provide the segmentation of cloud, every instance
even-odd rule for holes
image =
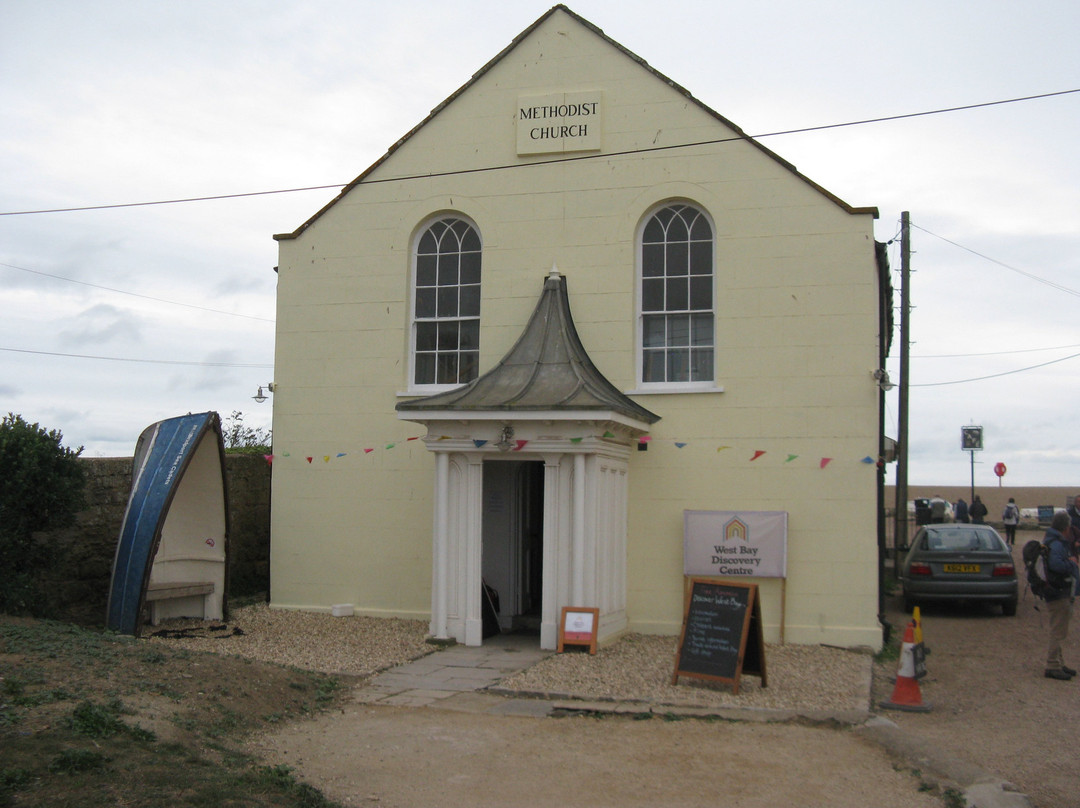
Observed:
[[[126,345],[133,343],[137,344],[142,338],[142,317],[107,304],[97,304],[79,313],[58,334],[61,344],[72,347],[85,347],[89,345],[100,345],[120,343]]]
[[[362,172],[547,9],[480,0],[444,6],[326,1],[275,5],[253,2],[167,4],[57,1],[7,4],[0,50],[0,97],[0,211],[159,200],[348,182]],[[146,424],[191,410],[242,411],[269,424],[270,406],[251,402],[255,387],[271,380],[273,355],[277,249],[272,234],[292,231],[334,197],[334,189],[198,203],[0,218],[0,262],[132,293],[127,295],[0,266],[6,316],[0,320],[0,348],[155,359],[159,365],[0,351],[0,392],[9,408],[61,429],[91,454],[129,454]],[[767,139],[762,143],[848,204],[879,207],[878,239],[896,236],[900,211],[912,212],[912,249],[912,383],[949,381],[1015,370],[1074,352],[1004,353],[1080,343],[1072,324],[1076,296],[1040,283],[988,259],[1073,287],[1080,242],[1080,157],[1075,150],[1079,95]],[[995,0],[974,16],[963,4],[917,3],[868,35],[866,4],[835,0],[822,9],[802,3],[730,6],[692,0],[658,16],[646,0],[576,0],[573,9],[751,135],[1006,98],[1065,88],[1077,60],[1071,35],[1080,23],[1080,5],[1014,7]],[[996,379],[912,390],[910,480],[944,485],[968,480],[968,457],[958,449],[958,427],[975,419],[988,427],[986,456],[1008,463],[1010,481],[1063,484],[1080,466],[1070,428],[1080,385],[1080,359]],[[888,398],[888,434],[895,435],[896,390]],[[887,366],[897,380],[898,344]]]

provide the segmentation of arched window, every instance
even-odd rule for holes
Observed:
[[[481,244],[477,230],[464,219],[448,217],[435,221],[418,238],[414,259],[414,293],[413,316],[414,327],[413,384],[418,386],[431,385],[461,385],[476,378],[478,370],[480,315]]]
[[[714,243],[712,226],[703,212],[687,204],[674,204],[662,208],[650,217],[642,230],[640,259],[641,275],[640,302],[641,384],[713,382],[714,378]]]

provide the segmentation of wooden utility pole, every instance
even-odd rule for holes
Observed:
[[[899,548],[907,544],[908,530],[908,514],[907,510],[908,492],[908,404],[910,341],[909,337],[910,319],[910,233],[909,212],[905,211],[901,215],[901,283],[900,306],[900,360],[897,449],[897,457],[894,549],[895,547],[894,570],[898,572],[900,563]]]

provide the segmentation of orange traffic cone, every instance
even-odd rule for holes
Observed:
[[[889,702],[880,702],[879,707],[914,712],[930,712],[930,706],[922,702],[921,694],[916,675],[914,652],[915,641],[914,634],[914,623],[909,623],[906,627],[902,642],[900,663],[892,696]]]

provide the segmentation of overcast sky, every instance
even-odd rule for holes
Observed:
[[[143,202],[344,184],[353,179],[552,5],[548,3],[461,0],[457,3],[306,0],[302,3],[193,0],[175,3],[0,0],[0,213]],[[892,241],[906,209],[913,225],[909,482],[967,486],[972,466],[959,444],[962,425],[983,425],[986,450],[976,455],[975,486],[995,486],[994,463],[1007,464],[1006,484],[1080,486],[1080,431],[1073,422],[1080,393],[1080,155],[1080,93],[807,133],[762,137],[763,143],[852,206],[877,206],[876,239]],[[337,193],[330,189],[252,197],[104,210],[0,216],[0,409],[59,430],[88,456],[130,456],[140,430],[154,421],[191,411],[243,412],[248,425],[269,427],[272,404],[252,401],[256,388],[272,381],[276,247],[272,234],[292,231]],[[752,136],[1080,89],[1080,6],[1074,2],[775,2],[767,4],[580,0],[568,6]],[[887,434],[897,435],[896,391],[887,396]],[[898,334],[888,371],[899,377]],[[889,247],[894,270],[901,266],[898,240]]]

